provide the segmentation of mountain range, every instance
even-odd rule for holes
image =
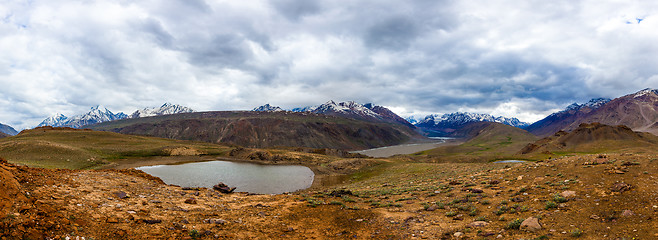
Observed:
[[[72,117],[68,117],[62,114],[58,113],[53,116],[47,118],[36,127],[48,126],[57,127],[64,127],[79,128],[83,126],[105,122],[129,118],[135,118],[157,116],[180,113],[194,112],[193,110],[187,107],[176,105],[170,103],[166,103],[158,108],[146,108],[139,110],[137,110],[129,116],[122,112],[116,113],[116,114],[104,107],[100,106],[93,106],[90,111],[81,115],[77,115]]]
[[[542,137],[548,136],[558,131],[571,131],[578,128],[581,123],[593,123],[597,122],[608,125],[623,125],[627,126],[633,130],[658,134],[658,89],[653,89],[647,88],[632,94],[626,95],[612,100],[601,98],[591,100],[587,103],[583,104],[572,104],[564,110],[550,115],[543,119],[534,123],[526,128],[529,132]]]
[[[16,135],[18,133],[15,129],[10,126],[0,123],[0,133],[1,133],[5,134],[9,136]]]
[[[298,108],[293,108],[290,112],[311,113],[326,115],[344,117],[354,119],[367,121],[397,123],[405,125],[412,128],[416,128],[413,125],[387,108],[382,106],[375,105],[371,103],[364,104],[360,104],[353,101],[341,102],[337,103],[332,100],[318,106],[310,106]],[[276,111],[283,111],[283,109],[277,106],[273,106],[266,104],[256,108],[252,111],[267,111],[271,112]]]
[[[458,131],[469,123],[478,122],[492,122],[499,123],[519,128],[526,128],[529,124],[521,121],[516,118],[509,118],[500,116],[498,117],[488,114],[484,114],[461,112],[457,112],[442,115],[438,114],[427,115],[424,119],[419,121],[412,118],[409,120],[415,121],[414,125],[431,136],[468,137],[463,135],[464,132]]]

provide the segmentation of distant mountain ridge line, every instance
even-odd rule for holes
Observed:
[[[180,113],[193,112],[195,111],[190,108],[169,103],[166,103],[158,108],[156,107],[149,107],[137,110],[129,116],[122,112],[117,113],[115,114],[106,108],[99,105],[92,107],[90,111],[84,114],[67,117],[65,115],[58,113],[53,116],[47,118],[36,127],[50,126],[55,127],[64,127],[79,128],[86,125],[90,125],[104,122],[124,119],[129,118],[135,118],[156,116]]]
[[[658,134],[658,89],[647,88],[637,92],[629,94],[613,99],[599,98],[593,99],[584,104],[572,104],[564,110],[552,114],[530,125],[525,129],[538,136],[548,136],[558,131],[570,131],[578,128],[580,124],[598,122],[608,125],[626,125],[634,131],[640,131]]]

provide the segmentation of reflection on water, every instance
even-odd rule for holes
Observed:
[[[523,163],[527,161],[519,160],[501,160],[499,161],[494,161],[494,163]]]
[[[212,161],[208,162],[201,162],[176,165],[163,165],[142,167],[136,168],[152,175],[160,178],[166,183],[186,187],[202,187],[211,188],[220,181],[232,187],[236,187],[236,192],[244,192],[268,194],[277,194],[305,189],[312,185],[314,178],[314,174],[312,170],[307,167],[291,165],[261,165],[257,164],[223,161]]]

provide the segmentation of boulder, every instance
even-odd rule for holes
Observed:
[[[533,232],[541,230],[542,228],[538,221],[538,218],[533,217],[529,217],[522,222],[520,226],[520,229],[526,231]]]
[[[230,187],[225,184],[222,182],[221,182],[216,185],[212,188],[222,193],[227,193],[225,194],[231,193],[237,188],[233,187]]]

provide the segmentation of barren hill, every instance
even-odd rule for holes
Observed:
[[[541,139],[533,143],[529,144],[520,151],[521,154],[540,153],[564,152],[568,151],[573,152],[582,152],[619,150],[619,149],[639,147],[655,147],[658,142],[658,137],[647,133],[639,132],[634,132],[631,128],[622,125],[614,126],[605,125],[600,123],[581,123],[579,127],[570,132],[559,131],[552,136]]]
[[[420,155],[420,158],[427,158],[427,160],[437,162],[485,162],[497,159],[505,158],[512,155],[528,143],[535,141],[537,137],[527,131],[514,127],[499,123],[489,122],[475,122],[467,124],[463,129],[465,135],[474,136],[461,145],[451,146],[442,146],[432,150],[426,151]]]
[[[203,112],[199,113],[188,113],[154,117],[121,120],[93,125],[88,127],[95,130],[111,131],[120,133],[142,135],[184,140],[193,140],[217,143],[226,143],[249,147],[265,148],[279,146],[286,146],[354,150],[400,144],[421,136],[408,126],[385,122],[373,122],[311,113],[275,112]]]

